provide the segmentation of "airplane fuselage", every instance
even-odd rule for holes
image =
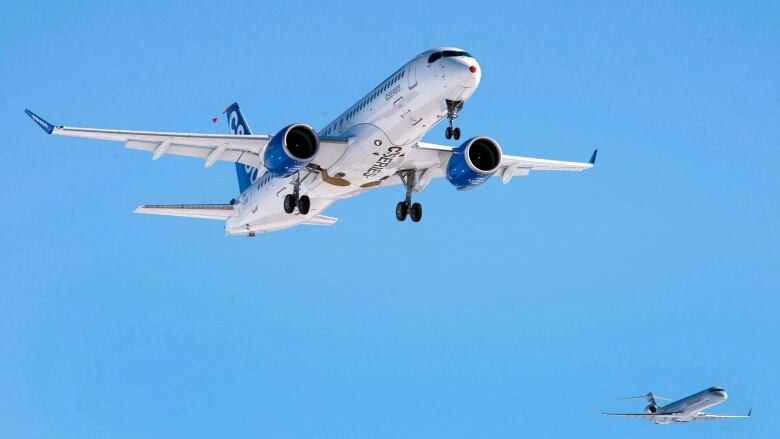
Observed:
[[[259,175],[237,200],[240,206],[237,214],[226,222],[226,234],[246,234],[252,232],[267,232],[294,226],[307,221],[320,213],[338,199],[350,197],[379,186],[381,182],[403,168],[406,152],[417,146],[422,136],[447,115],[447,100],[464,102],[473,94],[481,79],[481,69],[475,59],[459,49],[441,48],[422,53],[399,69],[320,131],[318,136],[348,138],[348,144],[344,152],[329,168],[325,174],[316,172],[300,172],[287,177],[274,177],[266,172]],[[300,178],[300,190],[311,198],[311,208],[307,215],[284,213],[282,199],[293,190],[294,182]],[[429,60],[430,54],[445,51],[464,54],[456,56],[444,56],[434,60]]]
[[[673,421],[659,420],[655,420],[656,423],[685,422],[692,420],[696,414],[716,405],[720,404],[727,399],[727,394],[723,388],[717,387],[712,387],[681,399],[659,408],[656,414],[662,415],[665,414],[675,415]]]

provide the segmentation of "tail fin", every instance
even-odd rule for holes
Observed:
[[[224,110],[228,124],[230,133],[236,135],[252,135],[251,131],[239,107],[238,103],[233,103]],[[235,164],[239,187],[242,194],[253,182],[257,180],[259,169],[246,165],[237,162]]]
[[[641,399],[645,399],[651,404],[656,404],[656,400],[670,401],[672,399],[661,396],[656,395],[650,392],[645,395],[621,398],[622,400]]]

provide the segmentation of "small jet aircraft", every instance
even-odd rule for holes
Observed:
[[[622,399],[645,399],[649,402],[643,413],[600,413],[603,415],[628,417],[649,420],[656,424],[668,424],[674,422],[689,422],[693,421],[747,418],[751,416],[752,410],[746,415],[731,415],[709,414],[702,411],[708,408],[723,403],[727,398],[727,392],[721,387],[712,387],[673,402],[665,406],[658,406],[657,400],[672,401],[669,399],[655,395],[651,392],[643,396],[630,397]]]
[[[136,131],[55,126],[29,110],[24,111],[48,134],[123,142],[126,148],[151,152],[153,161],[167,154],[202,158],[207,168],[219,161],[235,162],[240,195],[227,204],[143,205],[134,210],[139,213],[225,220],[225,234],[246,236],[288,228],[299,224],[332,225],[337,219],[321,214],[336,201],[377,188],[403,184],[406,197],[395,206],[396,219],[403,222],[409,215],[414,223],[422,218],[422,204],[412,202],[412,193],[421,191],[435,178],[444,177],[459,190],[472,189],[496,174],[507,184],[515,176],[526,176],[533,170],[582,171],[594,166],[596,150],[588,162],[582,163],[503,155],[498,142],[487,136],[472,137],[457,147],[425,143],[420,140],[432,127],[445,118],[449,120],[445,138],[459,140],[462,131],[453,124],[467,99],[473,94],[481,80],[481,67],[470,54],[457,48],[436,48],[422,53],[401,67],[318,132],[302,122],[290,124],[273,135],[254,135],[236,102],[224,110],[230,135]]]

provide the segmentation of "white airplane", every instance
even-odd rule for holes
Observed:
[[[319,132],[302,123],[289,124],[273,136],[253,134],[236,102],[224,110],[229,125],[230,135],[135,131],[54,126],[29,110],[24,111],[48,134],[124,142],[126,148],[151,152],[154,161],[167,154],[203,158],[207,169],[217,161],[235,162],[241,194],[228,204],[142,205],[134,211],[138,213],[225,220],[225,234],[250,236],[291,227],[299,224],[332,225],[337,219],[321,214],[335,201],[381,187],[404,185],[406,198],[396,204],[396,218],[403,222],[409,215],[415,223],[422,218],[422,205],[412,202],[412,193],[421,191],[435,178],[444,177],[460,191],[474,188],[493,176],[501,176],[505,185],[515,176],[527,176],[531,170],[581,171],[593,167],[597,150],[587,163],[582,163],[503,155],[499,143],[485,135],[471,138],[456,148],[422,142],[422,136],[445,117],[450,121],[444,136],[458,140],[462,133],[453,123],[463,105],[480,84],[481,68],[468,52],[454,48],[436,48],[422,53],[396,71]]]
[[[649,402],[643,413],[600,413],[603,415],[628,417],[649,420],[656,424],[668,424],[674,422],[687,422],[707,420],[716,420],[746,418],[750,417],[752,410],[746,415],[731,415],[709,414],[702,411],[724,402],[727,398],[727,392],[721,387],[712,387],[673,402],[665,406],[658,406],[656,401],[661,400],[672,401],[669,399],[655,395],[651,392],[643,396],[631,397],[622,399],[645,399]]]

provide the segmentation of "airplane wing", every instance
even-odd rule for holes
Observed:
[[[136,131],[58,126],[50,123],[29,110],[24,110],[47,134],[122,142],[126,148],[152,152],[152,157],[155,161],[166,154],[194,157],[205,159],[205,167],[210,167],[217,161],[236,162],[255,167],[261,167],[264,149],[271,139],[270,135],[242,135]],[[324,168],[328,167],[339,158],[346,148],[348,138],[320,137],[321,148],[314,162]]]
[[[699,413],[691,420],[694,421],[717,420],[748,418],[751,417],[752,409],[745,415],[727,415],[715,414]]]
[[[637,413],[606,413],[602,412],[601,415],[610,416],[628,417],[637,419],[654,420],[673,420],[679,415],[674,413],[668,414],[659,414]]]
[[[178,204],[176,205],[143,205],[138,207],[133,211],[137,213],[159,215],[221,220],[225,220],[233,215],[238,205],[228,204]]]
[[[594,167],[598,150],[594,150],[588,162],[580,162],[562,161],[516,156],[504,155],[494,176],[500,176],[504,184],[509,183],[514,176],[527,176],[532,171],[583,171]],[[423,189],[433,178],[444,177],[447,163],[455,148],[449,146],[420,142],[418,146],[406,153],[406,159],[402,169],[416,169],[422,171],[418,181],[418,190]],[[385,186],[402,183],[398,176],[394,176],[380,183]]]

